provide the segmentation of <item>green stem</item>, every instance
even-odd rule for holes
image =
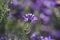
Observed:
[[[26,28],[25,27],[26,34],[29,34],[30,33],[30,29],[29,29],[31,25],[31,23],[27,23]]]

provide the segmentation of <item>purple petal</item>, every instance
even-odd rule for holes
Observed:
[[[43,38],[46,40],[52,40],[51,37],[51,36]]]
[[[31,35],[30,39],[32,40],[36,40],[37,36],[35,33]]]
[[[60,38],[60,30],[53,30],[52,33],[53,36]]]
[[[45,6],[50,7],[55,6],[55,2],[53,1],[45,1],[43,2]]]
[[[18,0],[12,0],[11,3],[11,4],[16,5],[20,4],[19,3]]]
[[[38,18],[33,15],[35,14],[29,13],[24,16],[25,21],[27,21],[32,20],[30,21],[35,22],[37,19]]]
[[[40,15],[41,20],[42,19],[46,18],[45,17],[45,16],[42,12]]]
[[[11,11],[8,15],[8,18],[12,18],[13,17],[13,13]]]
[[[43,12],[47,15],[52,15],[52,10],[48,9],[43,9]]]
[[[50,19],[49,17],[45,17],[43,20],[44,23],[49,23]]]
[[[31,3],[30,7],[34,10],[39,10],[39,9],[42,4],[40,0],[36,0],[36,2],[35,3]]]

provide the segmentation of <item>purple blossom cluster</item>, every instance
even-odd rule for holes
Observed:
[[[29,13],[24,16],[25,21],[24,19],[25,22],[30,20],[30,21],[34,22],[39,19],[36,18],[38,17],[34,17],[36,16],[31,13]]]
[[[15,17],[15,18],[20,18],[25,21],[24,22],[35,22],[35,21],[38,21],[38,19],[43,21],[44,24],[47,24],[50,23],[51,20],[51,17],[53,14],[52,10],[49,8],[54,7],[56,5],[56,2],[51,0],[50,2],[49,0],[44,0],[44,1],[43,0],[24,0],[24,2],[21,5],[20,2],[18,0],[12,0],[9,6],[12,7],[12,9],[15,9],[16,8],[16,10],[13,11],[11,10],[8,15],[9,18]],[[33,34],[30,37],[31,40],[53,40],[51,39],[51,36],[48,36],[48,37],[43,37],[43,36],[39,35],[38,34],[36,35],[36,34]],[[41,11],[39,14],[39,15],[35,16],[34,13],[31,13],[32,12],[24,13],[24,9],[29,1],[32,3],[29,6],[30,9],[34,10],[35,12],[36,10]],[[25,14],[24,16],[23,14]],[[38,14],[36,13],[36,14]],[[38,17],[39,16],[39,18]],[[43,2],[42,1],[43,1]],[[17,7],[17,8],[16,8]],[[40,18],[40,19],[39,18]]]
[[[31,38],[31,40],[52,40],[51,36],[46,37],[45,35],[45,37],[40,35],[40,36],[34,33],[33,33],[30,38]],[[37,38],[38,38],[39,39],[37,39]]]
[[[32,2],[30,6],[31,9],[34,10],[39,10],[42,5],[41,0],[32,0]]]
[[[54,6],[56,5],[56,1],[54,0],[49,1],[51,0],[49,0],[47,0],[43,2],[45,6],[49,7]]]
[[[40,17],[43,21],[45,23],[49,23],[50,19],[50,17],[51,17],[53,12],[51,12],[53,11],[47,8],[46,8],[42,10],[42,13],[40,13]]]
[[[7,37],[5,36],[3,37],[1,37],[0,40],[7,40]]]
[[[26,1],[29,1],[27,2],[31,1],[30,8],[34,10],[41,10],[42,12],[41,14],[40,12],[40,17],[43,21],[44,23],[48,23],[50,21],[50,17],[48,17],[52,15],[52,11],[47,7],[50,7],[55,6],[55,1],[52,1],[46,0],[42,2],[41,0],[25,0],[21,5],[19,2],[19,0],[12,0],[10,4],[13,4],[9,6],[14,6],[14,7],[18,6],[17,11],[10,14],[9,15],[11,18],[11,15],[15,17],[15,16],[21,18],[21,17],[25,19],[24,21],[26,21],[31,20],[32,22],[36,20],[37,20],[37,16],[36,18],[33,14],[29,13],[25,15],[27,16],[23,17],[22,13],[23,15],[23,8],[26,6],[22,7],[22,5],[26,3]],[[46,5],[47,8],[45,8]],[[28,4],[26,4],[26,5],[27,5]],[[47,15],[47,16],[46,17],[46,15]],[[44,18],[41,18],[42,17]]]
[[[40,15],[40,19],[44,22],[42,23],[47,24],[50,22],[50,17],[51,17],[53,13],[51,9],[49,8],[55,6],[55,2],[53,1],[43,1],[43,5],[44,4],[40,9],[41,11]]]

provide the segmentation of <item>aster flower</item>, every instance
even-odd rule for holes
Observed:
[[[38,20],[36,19],[38,18],[33,15],[35,14],[29,13],[24,16],[25,21],[24,19],[25,22],[30,21],[34,22],[34,21]]]

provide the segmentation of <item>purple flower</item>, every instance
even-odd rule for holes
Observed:
[[[17,11],[15,14],[12,14],[16,17],[22,17],[22,12]]]
[[[51,36],[49,36],[47,37],[43,38],[46,40],[52,40]]]
[[[37,16],[36,18],[32,13],[29,13],[24,16],[25,21],[24,19],[25,22],[30,21],[35,22],[37,20]]]
[[[14,40],[18,40],[18,36],[14,35]]]
[[[52,15],[52,11],[49,9],[46,8],[42,10],[46,15]]]
[[[13,16],[11,11],[8,15],[8,18],[12,18]]]
[[[31,9],[33,9],[33,10],[39,10],[40,7],[42,4],[40,0],[36,0],[36,2],[35,3],[32,2],[30,6]],[[35,0],[34,0],[35,1]]]
[[[46,37],[40,36],[40,39],[43,40],[52,40],[51,36]]]
[[[31,38],[35,38],[36,36],[36,34],[32,34],[31,37]]]
[[[12,0],[11,3],[11,4],[15,5],[15,6],[19,4],[18,0]]]
[[[35,33],[31,35],[30,39],[32,40],[36,40],[37,36]]]
[[[44,1],[43,4],[48,7],[56,6],[55,5],[55,1]]]
[[[42,19],[45,24],[48,23],[49,23],[50,19],[47,15],[46,17],[42,12],[40,15],[40,19]]]
[[[17,0],[11,0],[10,5],[9,3],[9,8],[14,8],[19,5],[20,5],[19,1]]]
[[[46,16],[42,13],[40,13],[39,17],[41,18],[39,19],[44,19],[45,17]]]
[[[9,20],[10,19],[14,19],[14,13],[13,12],[9,12],[7,16]]]
[[[44,37],[42,36],[39,37],[41,38],[39,39],[44,40]]]
[[[23,12],[19,10],[16,11],[16,12],[12,14],[13,17],[23,19],[23,14],[22,16]]]
[[[44,24],[49,23],[50,19],[50,18],[46,16],[43,20],[43,22],[46,23]]]
[[[52,35],[58,38],[60,38],[60,30],[54,30],[50,33],[52,33]]]
[[[1,39],[0,40],[7,40],[7,37],[1,37]]]

